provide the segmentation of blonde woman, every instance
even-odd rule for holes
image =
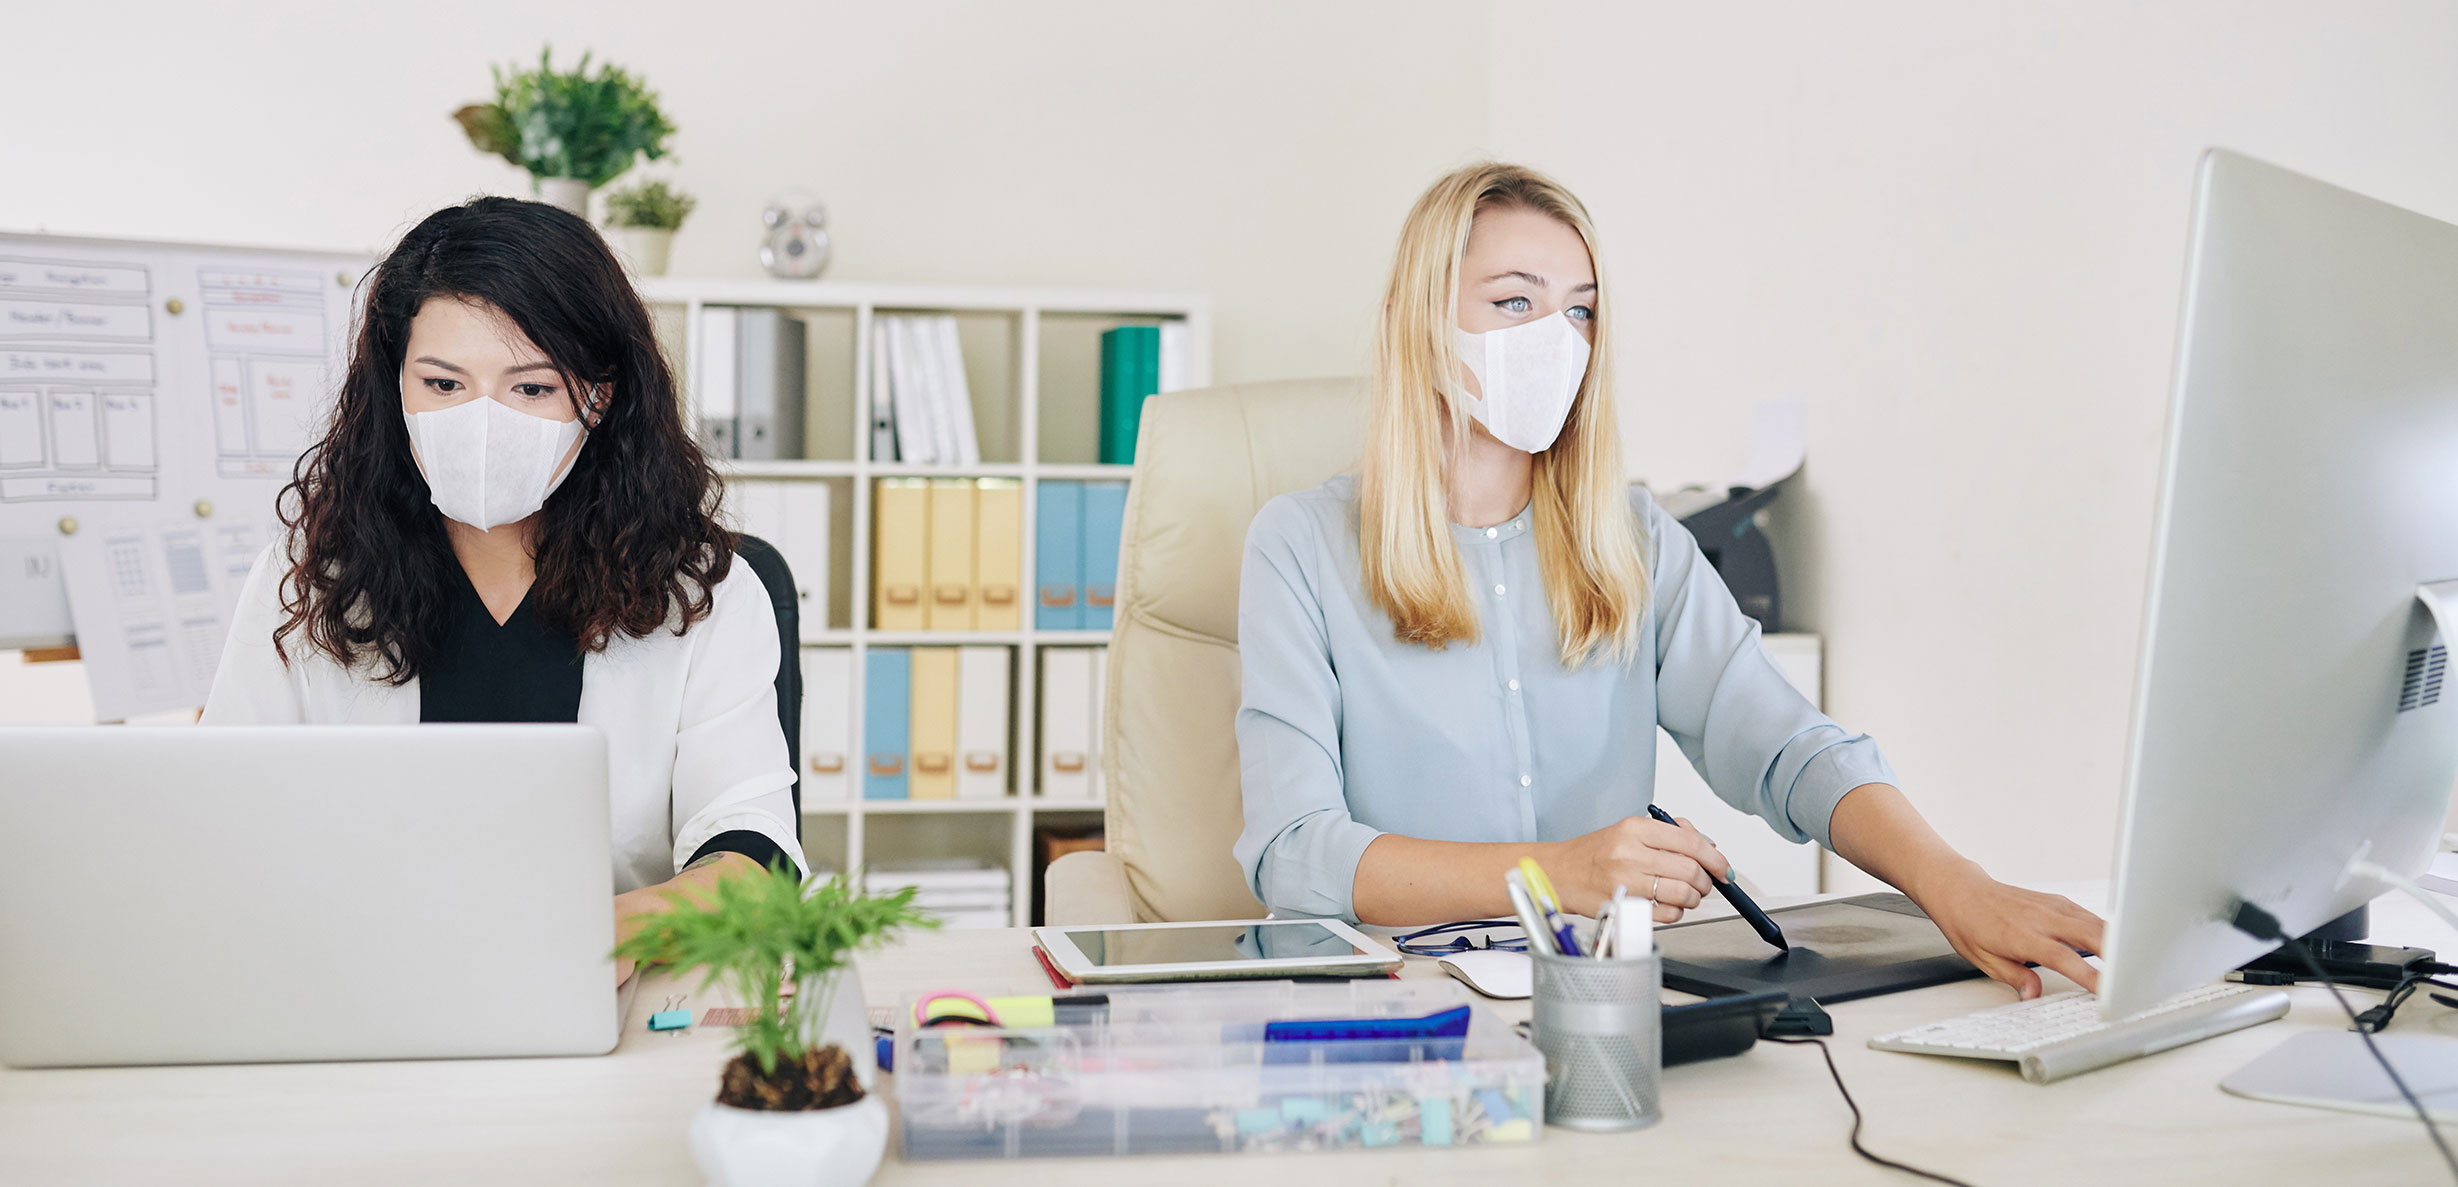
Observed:
[[[1360,471],[1267,503],[1249,531],[1239,594],[1244,697],[1237,719],[1246,823],[1235,853],[1256,895],[1276,912],[1404,926],[1509,914],[1502,871],[1534,855],[1573,910],[1591,915],[1618,885],[1653,899],[1658,921],[1673,922],[1730,874],[1726,859],[1692,827],[1649,820],[1657,726],[1662,724],[1717,793],[1795,841],[1818,841],[1914,898],[1965,957],[2027,998],[2041,991],[2033,962],[2095,988],[2096,974],[2069,945],[2097,951],[2102,921],[2065,899],[2003,885],[1949,847],[1912,808],[1874,741],[1827,720],[1786,682],[1689,534],[1622,477],[1611,382],[1610,309],[1587,212],[1563,187],[1529,169],[1485,163],[1440,178],[1406,216],[1376,335],[1368,444]]]

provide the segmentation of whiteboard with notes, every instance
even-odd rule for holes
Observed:
[[[343,369],[357,283],[373,261],[361,254],[87,239],[0,233],[0,648],[66,645],[75,633],[58,554],[64,534],[86,531],[158,533],[183,527],[217,538],[270,540],[275,499],[301,451],[319,435]]]

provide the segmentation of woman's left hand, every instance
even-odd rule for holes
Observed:
[[[2031,891],[2001,883],[1970,861],[1959,861],[1922,885],[1914,899],[1943,932],[1954,948],[1990,977],[2014,987],[2025,1001],[2042,994],[2042,982],[2030,963],[2054,970],[2090,991],[2097,992],[2097,971],[2074,950],[2101,951],[2103,920],[2062,896]]]

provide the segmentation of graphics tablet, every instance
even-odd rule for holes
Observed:
[[[1981,976],[1979,970],[1954,951],[1936,926],[1905,895],[1882,893],[1774,909],[1768,912],[1792,947],[1790,952],[1776,952],[1737,917],[1660,927],[1655,934],[1662,956],[1663,986],[1708,997],[1781,991],[1827,1004]]]
[[[1316,975],[1373,976],[1396,970],[1403,963],[1400,954],[1338,920],[1289,919],[1035,928],[1034,936],[1060,973],[1081,983],[1103,983],[1235,978],[1281,978]]]

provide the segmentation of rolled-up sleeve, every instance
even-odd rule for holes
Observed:
[[[1322,556],[1312,522],[1292,505],[1277,502],[1267,505],[1250,526],[1240,576],[1238,624],[1243,696],[1234,727],[1240,756],[1244,827],[1234,851],[1254,895],[1277,915],[1354,919],[1353,886],[1360,858],[1379,831],[1352,818],[1343,789],[1340,696],[1314,571]]]
[[[794,777],[778,715],[774,685],[781,654],[776,619],[757,576],[739,562],[715,592],[713,613],[684,636],[694,642],[683,687],[672,780],[673,866],[678,872],[705,843],[725,832],[740,830],[765,835],[802,870],[810,869],[795,837],[790,787]]]
[[[1687,530],[1642,495],[1653,563],[1659,722],[1714,792],[1733,807],[1757,815],[1784,837],[1831,847],[1830,822],[1835,807],[1850,790],[1868,783],[1895,783],[1897,778],[1872,738],[1843,730],[1796,690],[1763,650],[1758,623],[1744,615]]]

